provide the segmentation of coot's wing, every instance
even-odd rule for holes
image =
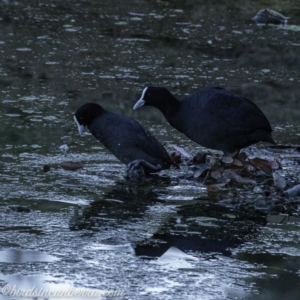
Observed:
[[[202,104],[200,108],[201,110],[201,115],[205,115],[209,116],[211,122],[216,122],[225,132],[226,129],[234,131],[237,130],[248,132],[252,132],[258,130],[264,130],[270,132],[272,131],[271,125],[262,111],[251,101],[239,95],[234,94],[224,90],[212,88],[206,90],[205,97],[201,99]],[[197,94],[191,96],[192,102],[196,102]]]
[[[221,150],[224,152],[232,152],[258,142],[263,141],[274,143],[271,135],[272,129],[269,122],[261,110],[251,101],[238,95],[233,94],[225,90],[213,88],[202,90],[190,96],[182,101],[180,112],[179,123],[182,126],[181,131],[189,138],[203,146],[214,149]]]
[[[131,125],[132,129],[135,134],[131,136],[130,143],[134,144],[137,149],[141,151],[140,155],[144,157],[144,159],[150,162],[153,160],[157,163],[163,163],[163,168],[169,168],[170,164],[176,165],[172,160],[167,152],[160,142],[147,130],[142,127],[140,123],[132,119],[128,118]]]
[[[92,134],[109,150],[121,161],[126,164],[137,159],[143,159],[154,165],[164,164],[163,168],[168,168],[172,162],[172,161],[165,149],[151,133],[147,131],[135,120],[109,112],[94,121],[89,128]]]

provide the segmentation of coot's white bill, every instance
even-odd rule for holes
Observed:
[[[147,86],[143,91],[141,97],[136,103],[133,108],[134,110],[144,105],[145,104],[145,100],[143,100],[144,97],[147,90]]]
[[[136,103],[133,108],[135,110],[140,107],[144,105],[145,103],[146,102],[142,99],[139,99]]]
[[[74,120],[78,127],[79,134],[82,135],[84,131],[84,126],[79,124],[78,120],[77,120],[76,116],[74,116]]]

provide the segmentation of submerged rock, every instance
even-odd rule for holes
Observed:
[[[281,14],[273,10],[266,8],[268,9],[263,9],[258,12],[253,18],[254,21],[258,24],[276,24],[274,25],[286,24],[287,22],[287,18]]]
[[[81,163],[72,161],[65,161],[67,162],[62,162],[60,165],[63,169],[68,170],[73,170],[71,171],[76,170],[84,167],[83,166]]]
[[[23,213],[24,211],[24,213],[28,213],[31,212],[30,208],[29,208],[25,206],[17,205],[13,205],[9,206],[9,208],[10,210]]]
[[[44,165],[43,167],[43,171],[46,172],[50,171],[50,166],[48,165]]]
[[[291,188],[290,188],[283,193],[288,197],[296,197],[300,195],[300,184],[299,184],[295,186]]]

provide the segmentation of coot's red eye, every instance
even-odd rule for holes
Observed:
[[[150,97],[150,93],[148,93],[147,96]]]

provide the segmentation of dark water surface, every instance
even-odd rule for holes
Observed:
[[[80,138],[72,116],[77,107],[88,101],[96,101],[106,108],[135,118],[152,131],[171,153],[175,144],[195,155],[201,148],[170,127],[160,113],[151,107],[135,111],[131,109],[146,85],[165,86],[180,98],[203,87],[218,86],[229,89],[251,99],[263,109],[274,129],[274,137],[279,145],[299,146],[300,127],[299,82],[300,58],[300,1],[102,1],[29,1],[1,1],[0,6],[0,84],[1,88],[0,123],[0,285],[28,289],[35,287],[51,290],[62,290],[70,287],[121,291],[124,299],[300,299],[300,230],[298,221],[282,224],[267,222],[265,215],[254,216],[215,205],[219,200],[266,199],[266,194],[260,186],[239,186],[211,195],[200,181],[182,179],[189,167],[184,163],[179,170],[168,170],[153,179],[137,184],[126,182],[124,178],[125,167],[88,133]],[[265,6],[276,10],[290,18],[286,26],[258,26],[250,19]],[[282,175],[291,181],[292,185],[299,183],[299,160],[283,160]],[[275,159],[282,153],[259,145],[247,149],[249,155],[255,153]],[[83,163],[84,167],[76,171],[65,170],[59,164],[69,160]],[[70,149],[66,157],[58,148],[67,143]],[[2,290],[1,299],[11,299],[6,290]],[[50,172],[42,171],[45,164],[50,166]],[[72,298],[87,299],[80,296]]]

